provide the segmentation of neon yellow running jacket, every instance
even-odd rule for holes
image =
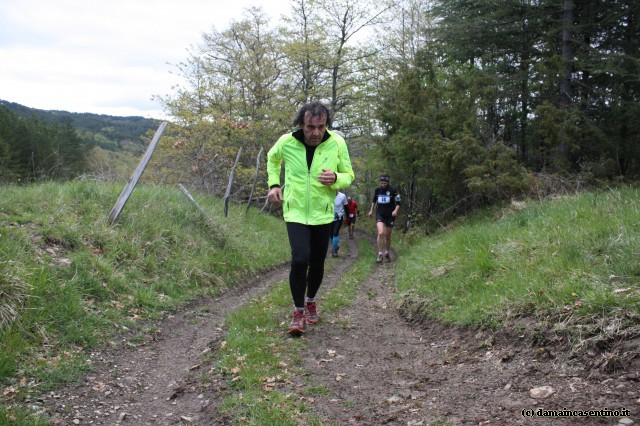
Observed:
[[[342,137],[334,132],[327,130],[330,136],[316,147],[310,169],[307,165],[305,145],[290,133],[281,136],[267,154],[268,186],[280,185],[281,164],[285,164],[285,186],[283,190],[283,214],[285,222],[293,222],[310,225],[317,225],[331,223],[334,218],[334,203],[336,190],[349,186],[354,179],[354,175],[346,143]],[[328,186],[322,184],[317,180],[323,169],[328,169],[336,172],[337,180],[333,185]]]

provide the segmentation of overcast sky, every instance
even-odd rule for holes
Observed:
[[[124,116],[135,115],[151,118],[165,119],[160,105],[150,99],[154,95],[163,96],[172,92],[171,87],[179,82],[175,65],[187,58],[187,49],[200,42],[202,33],[208,33],[214,25],[217,31],[225,30],[233,20],[241,21],[245,8],[260,5],[271,18],[271,23],[276,24],[280,16],[289,12],[291,0],[0,0],[0,99],[21,104],[32,108]]]

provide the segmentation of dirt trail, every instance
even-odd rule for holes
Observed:
[[[66,425],[77,424],[110,425],[118,424],[137,425],[153,424],[166,425],[198,420],[198,414],[216,401],[224,384],[220,377],[207,389],[202,392],[197,382],[202,359],[208,354],[224,334],[222,327],[225,316],[259,293],[265,291],[270,284],[287,279],[286,267],[281,267],[218,298],[200,301],[159,323],[153,333],[144,336],[146,341],[133,349],[130,344],[131,335],[123,336],[116,349],[92,354],[95,371],[86,377],[83,385],[64,389],[47,395],[44,400],[44,406],[57,417],[57,424]]]
[[[352,307],[332,317],[325,317],[310,336],[305,368],[311,372],[309,382],[316,386],[321,385],[329,389],[329,394],[315,397],[312,405],[328,424],[393,425],[465,424],[472,425],[559,425],[592,424],[617,425],[621,416],[594,418],[530,418],[522,416],[523,410],[584,410],[628,408],[632,412],[631,418],[637,421],[640,408],[640,390],[637,370],[613,376],[585,370],[582,362],[563,359],[561,355],[538,349],[523,341],[504,341],[498,336],[461,330],[432,323],[412,325],[405,321],[393,303],[394,263],[380,265],[363,285]],[[540,386],[551,386],[555,392],[546,399],[533,399],[529,391]]]
[[[613,375],[587,370],[580,362],[531,346],[529,342],[462,330],[431,323],[417,325],[406,322],[394,304],[394,262],[379,265],[363,285],[353,305],[341,312],[322,315],[320,323],[307,333],[308,346],[302,367],[311,374],[303,379],[306,387],[304,396],[326,425],[428,425],[442,420],[441,425],[575,425],[622,425],[621,416],[568,418],[523,417],[522,410],[567,410],[630,409],[629,420],[640,421],[640,375],[637,368]],[[118,349],[91,355],[97,371],[86,377],[83,385],[59,390],[31,403],[47,409],[60,425],[172,425],[181,424],[216,425],[230,423],[216,414],[216,408],[226,390],[225,381],[212,371],[215,380],[205,385],[196,380],[210,364],[201,362],[206,357],[214,356],[224,332],[221,327],[225,316],[275,283],[287,279],[288,269],[286,265],[218,298],[194,304],[162,322],[154,333],[147,335],[145,344],[131,349],[128,337],[123,337]],[[349,256],[341,252],[340,262],[325,278],[325,290],[347,272],[359,254],[355,240],[342,239],[349,250]],[[534,399],[529,395],[532,388],[551,385],[555,393],[544,399]],[[358,233],[358,238],[366,238],[373,244],[372,236]],[[325,390],[314,395],[313,388]]]

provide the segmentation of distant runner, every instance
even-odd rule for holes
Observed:
[[[347,213],[345,216],[345,222],[347,226],[349,236],[350,240],[354,238],[354,233],[357,216],[361,213],[359,211],[357,202],[353,201],[351,197],[347,197]]]
[[[371,217],[375,207],[376,213],[377,241],[378,250],[377,263],[382,262],[384,258],[387,262],[391,261],[389,250],[391,245],[391,235],[400,206],[400,195],[389,184],[390,178],[388,174],[382,174],[379,179],[380,186],[375,190],[371,208],[367,216]]]
[[[339,248],[340,237],[339,235],[343,220],[343,218],[345,215],[347,204],[347,199],[346,195],[338,190],[336,193],[334,208],[334,220],[332,224],[332,257],[337,257]]]

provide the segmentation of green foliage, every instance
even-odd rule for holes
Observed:
[[[446,76],[438,73],[435,59],[427,54],[418,55],[416,67],[401,67],[394,83],[390,83],[383,99],[378,115],[383,122],[388,123],[388,138],[380,140],[379,144],[386,169],[394,170],[397,179],[410,183],[408,194],[410,205],[429,206],[429,210],[437,212],[456,206],[457,212],[486,203],[508,198],[518,193],[527,186],[527,172],[518,162],[514,151],[500,142],[492,141],[482,123],[474,119],[473,112],[477,107],[475,97],[480,89],[472,84],[483,82],[482,75],[461,68],[454,76]]]
[[[70,179],[80,175],[88,175],[100,180],[111,181],[123,181],[129,177],[146,148],[146,134],[158,127],[159,121],[140,117],[118,117],[85,113],[71,113],[63,111],[47,111],[30,108],[17,104],[0,100],[0,182],[22,182],[43,179]]]
[[[465,183],[470,193],[492,201],[515,198],[524,193],[531,183],[530,175],[517,161],[514,151],[501,144],[495,144],[481,151],[480,161],[465,168],[463,173],[466,178]]]
[[[531,123],[531,136],[535,141],[530,144],[538,152],[532,152],[531,157],[536,158],[540,168],[545,171],[552,172],[559,172],[571,170],[570,158],[574,158],[582,155],[580,142],[583,138],[583,126],[581,114],[577,109],[562,110],[544,102],[535,109],[535,118]]]
[[[0,304],[0,329],[9,325],[17,315],[18,311],[24,306],[30,286],[21,279],[19,273],[13,269],[17,266],[12,262],[8,260],[3,262],[3,266],[0,275],[0,296],[2,296]],[[17,249],[10,240],[17,237],[10,229],[3,228],[3,232],[0,236],[2,239],[2,248]]]
[[[284,97],[278,92],[282,68],[280,58],[280,44],[275,31],[268,26],[268,20],[263,10],[255,7],[246,10],[242,20],[232,22],[229,28],[220,32],[214,29],[211,33],[203,34],[202,43],[190,53],[187,61],[180,66],[180,72],[187,83],[185,87],[180,88],[176,94],[158,100],[163,103],[173,116],[182,124],[193,125],[224,114],[239,122],[263,119],[272,115],[278,116],[277,111],[284,109],[280,100]]]
[[[266,169],[265,165],[266,151],[280,135],[267,119],[248,122],[233,120],[229,115],[212,113],[209,119],[200,121],[185,127],[171,126],[160,141],[144,176],[144,181],[165,184],[183,183],[189,190],[194,189],[218,196],[223,196],[227,187],[231,170],[240,152],[239,160],[235,169],[234,182],[230,192],[235,199],[247,199],[254,189],[254,196],[264,195],[266,188]],[[253,179],[259,160],[260,164],[258,180]]]
[[[635,179],[638,175],[640,122],[633,118],[639,112],[638,57],[637,29],[631,9],[618,2],[583,3],[546,1],[530,3],[507,2],[499,8],[487,0],[438,0],[430,9],[411,2],[399,5],[385,40],[391,48],[380,62],[389,76],[378,84],[379,100],[376,116],[386,132],[374,161],[379,169],[395,171],[398,186],[414,211],[402,211],[412,217],[423,216],[444,211],[463,212],[481,202],[501,200],[516,195],[529,185],[528,173],[524,169],[565,174],[581,174],[594,179]],[[598,16],[608,16],[606,24],[601,25]]]
[[[90,176],[100,181],[107,182],[126,182],[138,165],[140,161],[140,157],[127,150],[123,151],[114,151],[104,149],[97,145],[87,153],[87,166],[86,175]]]
[[[388,6],[363,2],[292,1],[290,15],[284,17],[284,26],[270,27],[264,8],[251,8],[246,10],[241,20],[232,22],[229,28],[204,34],[201,45],[189,53],[188,59],[178,67],[187,84],[169,96],[158,99],[181,124],[199,124],[224,113],[237,122],[265,121],[282,132],[288,130],[292,116],[301,105],[312,100],[323,100],[335,111],[334,129],[354,136],[361,134],[372,126],[370,114],[376,94],[370,82],[379,76],[376,59],[377,53],[370,43],[354,41],[364,30],[381,21],[380,13]]]
[[[11,158],[11,149],[10,145],[6,142],[2,136],[0,136],[0,182],[4,182],[11,181],[15,179],[14,174],[15,173],[12,169]]]
[[[141,138],[150,129],[156,129],[161,124],[159,120],[140,117],[125,117],[102,115],[87,113],[75,113],[64,111],[50,111],[31,108],[14,103],[0,100],[0,105],[5,106],[18,116],[25,119],[34,117],[50,125],[64,125],[70,122],[77,131],[82,142],[91,146],[97,145],[105,149],[114,151],[125,150],[140,154],[144,151],[145,146]],[[131,146],[122,146],[128,142]]]
[[[528,185],[528,172],[517,162],[514,151],[501,144],[494,144],[484,148],[471,134],[467,134],[456,140],[437,138],[433,139],[433,147],[429,151],[429,161],[431,173],[427,181],[435,196],[439,198],[445,205],[460,204],[463,211],[465,205],[476,205],[487,202],[494,203],[500,200],[508,199],[521,193]]]

